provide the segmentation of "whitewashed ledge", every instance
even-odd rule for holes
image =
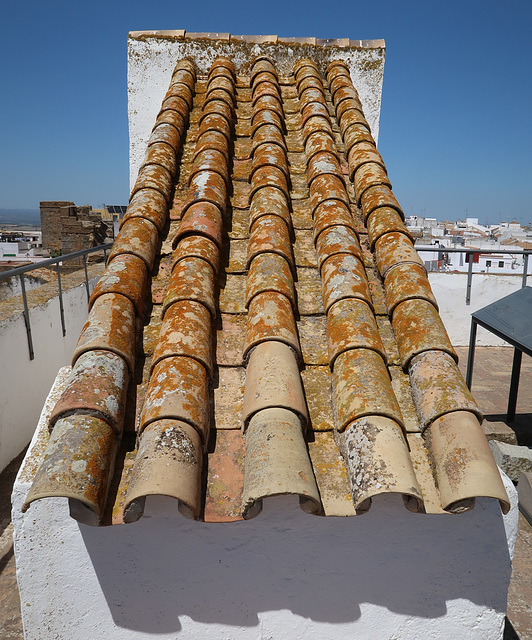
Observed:
[[[305,514],[287,496],[269,500],[258,518],[234,523],[208,524],[190,521],[179,514],[174,501],[158,497],[148,503],[144,518],[133,524],[94,529],[69,518],[67,499],[45,499],[32,504],[24,515],[20,511],[48,439],[47,416],[64,383],[68,369],[61,370],[16,481],[13,494],[13,516],[16,562],[26,640],[87,640],[195,639],[208,640],[311,639],[319,640],[392,638],[414,640],[439,639],[498,640],[502,638],[513,551],[517,532],[517,495],[512,483],[503,477],[513,508],[503,517],[497,501],[479,498],[473,511],[459,515],[422,515],[409,513],[398,498],[377,497],[369,514],[348,518],[322,518]]]

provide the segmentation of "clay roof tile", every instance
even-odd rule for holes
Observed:
[[[146,146],[146,154],[106,270],[90,299],[90,312],[74,354],[72,374],[52,415],[52,435],[26,502],[53,496],[69,496],[73,516],[89,524],[133,522],[142,516],[146,500],[155,495],[173,496],[184,516],[209,522],[230,522],[258,515],[263,500],[278,494],[297,495],[308,513],[344,516],[367,512],[375,495],[399,493],[409,511],[460,512],[473,507],[476,496],[491,496],[508,509],[507,496],[480,427],[481,414],[461,377],[422,262],[414,248],[371,131],[375,117],[365,110],[367,97],[382,80],[382,62],[362,70],[355,62],[361,50],[383,46],[382,42],[307,39],[164,32],[194,55],[177,62]],[[119,440],[123,431],[130,463],[126,468]],[[150,317],[145,316],[150,279],[153,288]],[[227,54],[212,61],[213,49]],[[294,46],[307,57],[289,55]]]

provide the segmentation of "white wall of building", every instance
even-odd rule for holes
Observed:
[[[185,56],[194,59],[198,73],[206,75],[215,57],[226,55],[233,60],[237,69],[248,62],[250,54],[258,57],[261,53],[271,56],[275,61],[279,72],[287,74],[291,72],[295,61],[301,53],[294,47],[273,48],[266,44],[237,44],[221,41],[211,42],[149,37],[147,33],[143,38],[132,37],[128,38],[128,93],[130,188],[134,185],[146,151],[148,140],[177,61]],[[378,141],[384,60],[381,50],[369,48],[354,49],[334,50],[335,58],[344,60],[350,69],[351,76],[356,87],[375,141]],[[304,55],[313,56],[313,51],[311,47],[304,50]]]
[[[30,307],[30,320],[35,356],[35,360],[30,360],[24,318],[22,311],[9,315],[0,314],[0,435],[0,472],[28,444],[34,432],[44,401],[60,367],[69,364],[88,311],[85,283],[63,291],[66,337],[62,335],[58,296],[50,299],[39,305]],[[89,283],[92,288],[98,279],[94,277]]]
[[[18,242],[0,242],[0,257],[9,256],[18,256]]]
[[[207,524],[189,520],[178,514],[175,500],[154,496],[140,522],[95,529],[69,518],[67,499],[51,498],[33,503],[24,515],[20,510],[46,445],[48,413],[62,389],[66,375],[63,371],[52,393],[14,487],[13,510],[17,572],[26,640],[152,640],[246,640],[287,639],[330,640],[391,638],[409,640],[467,638],[471,640],[501,640],[518,518],[516,489],[504,478],[513,507],[503,518],[497,501],[479,498],[473,511],[458,516],[413,514],[407,511],[398,496],[376,498],[370,513],[352,518],[318,517],[302,513],[295,497],[280,497],[264,501],[263,512],[253,520],[230,523]]]

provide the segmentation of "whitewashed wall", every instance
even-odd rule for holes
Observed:
[[[30,361],[24,317],[22,311],[0,318],[0,472],[10,461],[17,456],[30,441],[47,395],[60,367],[69,364],[80,333],[88,313],[86,288],[84,283],[63,291],[66,337],[62,335],[59,305],[59,300],[57,296],[30,308],[30,319],[35,358]],[[90,288],[94,286],[99,276],[90,279]]]
[[[343,640],[347,638],[413,640],[467,638],[471,640],[501,640],[518,518],[516,491],[511,482],[504,478],[513,507],[504,518],[496,501],[479,498],[473,511],[456,516],[411,514],[397,497],[380,497],[366,515],[351,518],[317,517],[302,513],[294,496],[265,500],[263,512],[254,520],[210,525],[186,519],[178,513],[173,499],[154,497],[139,523],[92,529],[69,518],[67,499],[45,499],[32,504],[25,515],[20,511],[47,441],[47,414],[64,384],[65,372],[61,373],[17,478],[13,495],[13,517],[17,571],[26,640],[150,640],[155,637],[161,640]]]
[[[467,281],[467,274],[445,273],[430,272],[428,277],[438,303],[440,315],[444,323],[453,346],[469,346],[471,319],[472,313],[520,289],[522,285],[522,275],[516,275],[474,274],[472,281],[471,304],[467,306],[465,301]],[[476,343],[479,346],[509,346],[506,342],[481,327],[478,327]]]
[[[364,108],[364,112],[375,140],[378,141],[381,100],[384,66],[384,51],[380,49],[361,49],[323,48],[315,51],[310,47],[303,48],[299,45],[274,46],[266,44],[237,44],[219,41],[208,42],[144,36],[140,38],[128,37],[128,107],[130,150],[130,188],[134,185],[146,151],[147,142],[171,79],[172,73],[178,60],[186,56],[194,59],[198,72],[206,75],[214,59],[225,54],[233,60],[237,69],[259,55],[266,54],[272,57],[281,73],[291,73],[295,60],[303,56],[312,57],[318,55],[326,60],[329,55],[342,59],[348,64],[353,81],[357,89]]]

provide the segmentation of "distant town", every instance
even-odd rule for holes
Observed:
[[[532,250],[532,225],[523,226],[515,220],[509,222],[503,221],[497,224],[487,225],[480,225],[478,219],[471,217],[453,222],[448,220],[438,221],[434,218],[422,217],[414,215],[405,218],[405,223],[426,266],[429,271],[467,271],[469,266],[469,257],[464,253],[449,252],[444,250],[461,248],[478,249],[471,256],[475,272],[523,274],[523,250]],[[527,272],[532,273],[532,264],[528,264]]]
[[[0,271],[32,262],[36,263],[50,256],[54,257],[112,241],[118,231],[119,222],[127,207],[105,205],[97,209],[87,205],[79,206],[67,201],[41,202],[40,213],[28,210],[16,221],[14,212],[10,215],[0,215]],[[475,272],[518,274],[523,272],[523,250],[532,250],[532,225],[523,225],[516,221],[502,221],[497,224],[481,225],[478,218],[470,217],[453,222],[449,220],[439,221],[435,218],[411,215],[404,220],[428,271],[468,271],[469,257],[464,253],[448,251],[456,248],[479,249],[471,255]],[[532,260],[527,271],[532,272]]]

